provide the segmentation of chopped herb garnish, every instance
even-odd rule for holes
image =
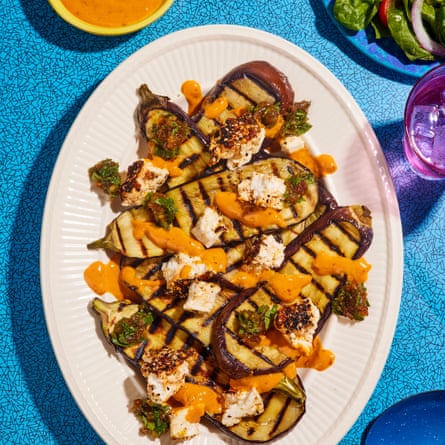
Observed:
[[[127,347],[138,344],[144,340],[146,328],[153,322],[153,314],[142,306],[139,311],[129,318],[123,318],[117,322],[110,336],[112,341],[116,346]]]
[[[278,308],[275,304],[271,307],[263,305],[256,310],[245,310],[237,313],[238,327],[238,333],[248,344],[257,344],[260,340],[260,336],[265,334],[272,324],[276,313],[277,313]]]
[[[368,315],[369,302],[367,298],[367,289],[363,283],[358,284],[350,281],[347,281],[341,288],[335,297],[332,302],[332,310],[334,314],[343,316],[352,320],[361,321]]]
[[[288,203],[294,204],[302,201],[307,190],[309,185],[315,183],[315,177],[313,173],[309,172],[304,172],[298,175],[294,175],[290,177],[286,180],[286,191],[285,198]]]
[[[136,417],[142,424],[141,433],[156,437],[159,437],[169,429],[169,413],[171,409],[169,405],[163,405],[152,402],[146,399],[139,399],[134,401],[132,410]]]
[[[263,305],[257,310],[263,315],[264,319],[264,321],[266,332],[270,328],[273,322],[275,315],[276,314],[278,310],[278,306],[276,305],[271,306],[273,307],[269,307],[265,305]]]
[[[106,159],[102,161],[89,168],[88,172],[90,180],[112,198],[117,196],[121,182],[121,177],[119,171],[119,164],[111,159]]]
[[[294,104],[291,111],[288,112],[284,117],[284,123],[280,131],[280,136],[284,138],[290,136],[298,136],[303,134],[307,132],[312,126],[308,121],[308,109],[311,102],[303,101]]]
[[[164,159],[171,159],[179,155],[180,147],[190,136],[190,130],[187,124],[172,113],[163,113],[157,116],[156,122],[153,122],[146,130],[148,139],[149,151],[150,153],[161,157]]]
[[[270,128],[277,124],[278,120],[280,116],[280,103],[271,104],[263,102],[256,105],[253,109],[252,113],[257,120],[267,128]]]
[[[157,225],[163,228],[168,229],[172,223],[176,214],[178,210],[175,204],[173,199],[164,195],[160,193],[148,193],[144,201],[144,205],[151,210],[154,219]]]

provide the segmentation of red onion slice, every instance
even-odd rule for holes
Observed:
[[[421,13],[424,0],[415,0],[413,4],[411,12],[413,29],[416,36],[421,46],[432,54],[442,57],[445,57],[445,47],[431,38],[427,32],[424,26]]]

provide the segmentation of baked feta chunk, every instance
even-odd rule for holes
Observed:
[[[312,302],[310,298],[300,296],[300,300],[293,304],[280,306],[274,319],[275,326],[293,347],[306,355],[310,353],[312,349],[312,343],[320,317],[320,312],[316,305]]]
[[[227,160],[227,169],[233,170],[249,162],[254,154],[258,153],[261,147],[265,137],[265,130],[251,114],[246,113],[238,117],[227,119],[218,132],[211,139],[209,148],[212,155],[211,163],[215,164],[222,159]]]
[[[275,269],[281,266],[285,258],[285,246],[281,242],[277,241],[273,235],[269,234],[270,235],[264,235],[260,238],[259,243],[255,247],[257,250],[251,261],[250,265],[259,270],[268,269]]]
[[[147,194],[158,190],[165,182],[169,175],[169,171],[166,169],[156,167],[149,159],[141,159],[136,161],[128,167],[127,175],[125,180],[120,187],[120,194],[123,206],[133,206],[143,204]]]
[[[180,439],[178,440],[190,439],[195,436],[199,435],[199,422],[190,422],[187,418],[189,413],[190,407],[180,407],[172,409],[170,416],[170,437],[173,439]]]
[[[288,136],[281,140],[280,144],[282,151],[288,154],[291,154],[305,147],[305,143],[303,138],[301,136],[291,135],[293,136]]]
[[[164,403],[178,391],[185,382],[185,378],[190,372],[191,365],[190,360],[194,354],[183,351],[175,350],[168,347],[164,347],[160,349],[145,351],[141,361],[141,373],[146,380],[147,386],[147,395],[148,399],[156,403]]]
[[[285,182],[280,178],[275,176],[255,172],[250,179],[245,179],[238,184],[238,197],[242,200],[253,204],[257,206],[272,208],[280,210],[284,207],[284,196],[286,192],[286,187]]]
[[[255,387],[249,390],[241,390],[234,392],[228,392],[223,395],[224,399],[224,410],[222,418],[222,424],[228,427],[235,425],[241,421],[245,417],[255,416],[261,414],[264,410],[264,405],[261,396]]]
[[[187,300],[184,305],[184,309],[189,311],[205,313],[209,313],[212,309],[215,303],[217,296],[222,289],[217,284],[203,281],[194,281],[189,287]]]
[[[205,211],[198,220],[196,224],[191,231],[192,235],[199,241],[207,248],[213,246],[218,239],[221,234],[226,230],[222,217],[215,210],[210,207],[206,207]]]
[[[168,288],[171,287],[175,281],[195,278],[203,274],[208,270],[206,266],[199,257],[193,257],[183,253],[179,253],[171,257],[165,264],[164,262],[161,269]]]

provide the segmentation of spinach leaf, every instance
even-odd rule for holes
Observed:
[[[434,56],[421,47],[412,29],[411,24],[403,9],[395,7],[389,9],[387,14],[388,24],[391,34],[396,43],[403,51],[408,59],[412,61],[417,59],[429,61],[434,60]]]
[[[422,20],[432,28],[434,28],[436,23],[436,11],[434,7],[430,4],[426,2],[424,2],[422,6],[422,11],[421,16],[422,14]]]
[[[339,21],[342,25],[351,30],[358,31],[366,28],[378,11],[380,0],[335,0],[333,8],[333,12],[335,19]]]
[[[436,38],[439,43],[444,46],[445,46],[445,4],[439,6],[436,10],[435,25],[434,27],[436,32]]]

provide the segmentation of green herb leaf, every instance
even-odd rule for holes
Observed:
[[[123,318],[117,322],[110,336],[112,343],[121,347],[127,347],[141,343],[144,340],[146,328],[151,325],[154,319],[153,315],[149,310],[142,306],[139,311],[129,318]]]
[[[264,335],[272,325],[275,315],[278,310],[278,306],[274,305],[270,307],[266,305],[262,305],[256,310],[245,310],[237,313],[238,327],[238,334],[243,337],[248,343],[257,344],[260,339],[260,335]]]
[[[169,413],[171,408],[167,405],[163,405],[152,402],[146,399],[139,399],[134,401],[132,410],[137,418],[142,424],[141,433],[156,437],[159,437],[169,429]]]
[[[307,190],[309,185],[315,183],[315,175],[311,172],[308,171],[298,175],[294,175],[290,177],[286,180],[286,189],[285,198],[288,203],[294,204],[302,201]]]
[[[90,180],[112,198],[117,196],[121,182],[121,177],[119,171],[119,164],[111,159],[106,159],[102,161],[89,168],[88,172]]]
[[[158,193],[148,193],[144,200],[144,205],[152,211],[153,218],[158,226],[168,229],[172,223],[178,210],[175,204],[173,199],[162,194]]]
[[[367,298],[367,289],[363,283],[359,284],[347,281],[341,288],[332,302],[332,310],[334,314],[343,316],[352,320],[361,321],[368,315],[369,302]]]
[[[284,123],[280,131],[280,136],[284,138],[290,136],[298,136],[303,134],[307,132],[312,126],[308,121],[308,110],[311,102],[305,101],[294,103],[291,111],[287,113],[284,117]]]

